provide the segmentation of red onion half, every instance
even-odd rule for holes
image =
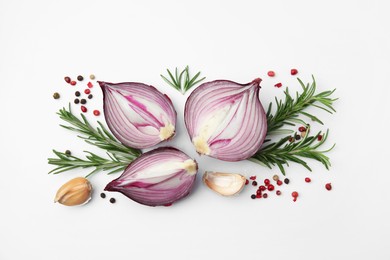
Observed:
[[[120,177],[112,181],[106,186],[105,190],[110,191],[116,191],[139,203],[150,206],[158,206],[169,205],[188,195],[194,183],[198,169],[196,161],[192,159],[184,153],[177,149],[169,147],[161,147],[143,154],[131,163]]]
[[[151,147],[161,142],[170,138],[175,134],[176,112],[170,99],[152,86],[134,82],[126,83],[120,83],[116,84],[104,82],[98,82],[103,91],[104,97],[104,114],[108,126],[116,138],[125,145],[135,148],[141,149]]]
[[[210,156],[225,161],[238,161],[250,158],[253,155],[259,150],[265,138],[267,130],[267,119],[262,105],[259,99],[259,92],[261,79],[256,79],[247,84],[240,84],[230,81],[224,80],[220,80],[204,83],[192,92],[186,102],[184,116],[188,133],[198,153]]]

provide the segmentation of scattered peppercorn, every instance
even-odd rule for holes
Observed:
[[[94,87],[92,86],[94,85],[90,82],[88,82],[87,86],[90,88]]]
[[[289,141],[290,143],[295,141],[296,140],[292,137],[289,137]]]
[[[291,71],[291,75],[295,75],[299,72],[298,71],[297,69],[291,69],[290,73]]]
[[[250,184],[249,183],[249,180],[247,178],[245,184],[246,185]]]
[[[81,99],[80,102],[82,104],[86,104],[87,103],[86,99]]]
[[[277,190],[276,193],[276,195],[280,196],[281,195],[281,191],[279,190]]]
[[[77,75],[77,80],[79,81],[83,81],[84,77],[83,79],[83,76],[79,75],[78,77]]]
[[[256,194],[261,194],[262,191],[259,189],[256,191]]]
[[[317,138],[318,141],[321,141],[323,137],[322,135],[318,135]]]
[[[295,140],[300,140],[301,138],[301,136],[299,135],[295,135]]]
[[[65,79],[66,83],[70,83],[71,82],[71,78],[67,76],[65,78],[64,76],[64,81]]]
[[[99,116],[100,115],[100,111],[98,110],[94,110],[93,113],[95,116]]]
[[[312,180],[308,177],[306,177],[305,180],[305,182],[310,183],[311,181]]]
[[[260,194],[256,194],[256,198],[261,198],[263,196]]]
[[[306,130],[306,128],[302,126],[298,128],[299,132],[305,132]]]
[[[285,184],[289,184],[290,180],[287,178],[285,178],[284,181]]]
[[[91,90],[90,92],[90,89],[85,89],[84,92],[86,94],[90,94]]]
[[[275,72],[273,71],[268,71],[267,74],[269,77],[274,77],[275,76]]]
[[[256,180],[256,176],[250,176],[250,180]]]
[[[265,179],[264,182],[265,185],[269,185],[270,184],[270,180],[269,179]]]
[[[55,99],[59,99],[60,98],[60,94],[57,92],[56,91],[53,95],[54,100]]]
[[[85,113],[87,112],[87,108],[85,106],[81,106],[81,111]]]
[[[331,183],[327,183],[325,186],[325,187],[329,192],[332,188],[332,187]]]
[[[173,203],[169,203],[164,205],[165,207],[169,207],[173,205]]]
[[[80,102],[80,100],[76,98],[74,101],[75,104],[79,104]]]
[[[280,186],[284,183],[280,180],[278,180],[277,183],[278,186]]]
[[[278,175],[274,175],[273,178],[274,181],[278,181],[279,180],[279,176]]]
[[[106,194],[105,193],[101,193],[100,196],[100,197],[104,199],[105,197],[106,199]]]
[[[253,193],[251,196],[252,199],[255,199],[256,197],[255,193],[254,195]]]
[[[69,83],[73,86],[77,84],[77,82],[76,81],[72,81]]]
[[[93,97],[92,93],[91,95],[90,93],[88,96],[88,99],[92,99]]]
[[[263,185],[260,185],[259,188],[260,191],[265,191],[266,189],[267,188]]]
[[[274,189],[274,185],[270,184],[267,186],[267,188],[269,191],[273,191]]]
[[[66,150],[65,153],[67,155],[71,155],[71,151],[70,150]]]
[[[116,201],[116,199],[114,198],[110,198],[109,202],[110,200],[110,203],[114,204]]]
[[[92,74],[89,76],[91,80],[94,80],[95,79],[95,75],[93,74]]]
[[[257,186],[258,182],[257,184],[257,181],[253,181],[252,184],[253,186]]]
[[[266,194],[265,192],[262,196],[263,198],[267,198],[268,196],[267,192]]]
[[[292,193],[293,201],[295,202],[297,199],[299,194],[297,194],[299,193],[295,191],[293,192]]]
[[[79,97],[81,94],[79,91],[76,91],[75,94],[75,96]]]
[[[278,88],[282,87],[282,83],[278,82],[280,83],[276,83],[274,86]]]

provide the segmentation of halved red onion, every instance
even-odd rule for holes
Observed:
[[[125,145],[135,148],[141,149],[151,147],[161,142],[170,138],[175,134],[176,116],[176,112],[170,99],[164,94],[158,91],[155,87],[139,83],[130,82],[128,83],[120,83],[116,84],[104,82],[98,82],[103,91],[104,97],[104,114],[108,126],[116,138]]]
[[[170,147],[161,147],[143,154],[131,163],[120,177],[112,181],[106,186],[105,190],[110,191],[116,191],[139,203],[150,206],[160,206],[169,205],[188,195],[194,183],[198,169],[196,161],[192,159],[184,153],[177,149]]]
[[[230,161],[238,161],[246,159],[255,154],[260,148],[265,138],[267,130],[267,119],[262,105],[259,99],[259,92],[261,79],[256,79],[247,84],[240,84],[230,81],[224,80],[220,80],[204,83],[192,92],[186,102],[184,116],[188,133],[198,153],[210,156],[221,160]]]

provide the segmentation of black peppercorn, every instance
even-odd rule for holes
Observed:
[[[110,203],[115,203],[116,202],[115,198],[110,198],[109,202],[110,200]]]
[[[295,135],[295,140],[300,140],[301,138],[301,136],[299,135]]]
[[[80,100],[76,98],[74,101],[75,104],[79,104],[80,102]]]
[[[86,99],[81,99],[80,102],[82,104],[86,104],[87,103]]]
[[[88,94],[88,99],[92,99],[93,97],[93,95],[91,93],[89,96]]]
[[[80,92],[78,91],[76,91],[75,94],[75,96],[79,97],[80,96]]]
[[[257,181],[253,181],[252,184],[253,186],[257,186]]]
[[[105,193],[101,193],[100,196],[102,198],[106,198],[106,194]]]
[[[53,95],[54,100],[55,99],[59,99],[60,98],[60,94],[57,92],[56,91]]]
[[[79,75],[77,78],[78,81],[82,81],[84,79],[83,76]]]
[[[284,181],[285,184],[289,184],[290,180],[287,178],[285,178]]]
[[[255,193],[254,195],[253,193],[251,196],[252,199],[255,199],[256,197]]]
[[[70,150],[66,150],[65,153],[67,155],[71,155],[71,151]]]

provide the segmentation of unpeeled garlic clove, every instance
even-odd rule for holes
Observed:
[[[69,181],[60,187],[55,197],[54,201],[67,206],[72,206],[84,204],[90,200],[92,191],[92,186],[89,181],[85,178],[81,177],[77,177]]]
[[[243,175],[237,174],[214,172],[206,171],[203,176],[203,182],[212,190],[224,196],[230,196],[238,194],[245,186],[246,179]]]

